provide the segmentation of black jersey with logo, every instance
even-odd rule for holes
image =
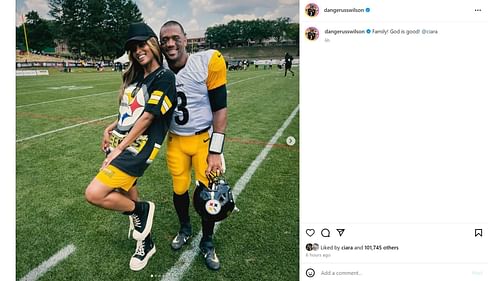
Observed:
[[[111,136],[110,147],[112,149],[118,145],[133,127],[139,118],[144,112],[148,112],[154,115],[154,120],[141,136],[140,136],[117,157],[110,163],[130,175],[139,177],[142,176],[145,170],[154,159],[159,151],[169,129],[172,118],[173,111],[177,103],[177,97],[175,81],[175,76],[171,71],[160,67],[145,78],[141,75],[126,88],[120,103],[118,119],[118,123]]]

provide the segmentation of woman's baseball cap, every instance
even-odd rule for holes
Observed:
[[[147,40],[152,37],[155,37],[158,41],[158,38],[154,32],[147,24],[140,22],[138,23],[133,23],[129,25],[127,36],[127,40],[125,44],[125,50],[129,50],[132,45],[133,41],[140,41],[142,42]]]

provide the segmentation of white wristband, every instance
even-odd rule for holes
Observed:
[[[221,154],[223,151],[224,141],[225,135],[222,133],[213,132],[210,141],[209,148],[209,152],[212,153]]]

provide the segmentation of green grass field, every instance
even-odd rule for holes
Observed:
[[[182,252],[198,246],[191,243],[177,253],[170,249],[170,242],[179,228],[172,202],[172,186],[165,162],[165,146],[139,182],[140,198],[155,202],[157,207],[152,233],[157,249],[146,268],[139,272],[132,272],[127,265],[135,249],[135,240],[127,240],[128,218],[122,214],[97,208],[87,203],[83,195],[85,188],[98,171],[104,156],[99,148],[103,129],[117,112],[117,93],[120,83],[120,74],[112,72],[97,73],[91,70],[71,73],[52,71],[49,76],[31,77],[17,77],[16,85],[16,278],[20,279],[66,246],[72,244],[77,250],[45,273],[39,280],[161,280],[162,276],[174,266]],[[278,140],[239,196],[236,203],[240,211],[221,223],[215,237],[215,244],[222,267],[217,273],[206,269],[202,257],[198,255],[181,280],[299,280],[299,118],[297,114]],[[231,185],[235,184],[299,103],[299,75],[283,77],[283,72],[278,70],[251,70],[228,73],[228,99],[229,117],[225,153],[227,168],[226,176]],[[192,207],[191,214],[195,234],[201,229],[198,217]],[[287,136],[293,136],[297,141],[292,147],[285,144]]]

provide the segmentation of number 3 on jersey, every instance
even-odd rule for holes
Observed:
[[[178,103],[177,110],[181,112],[182,112],[182,118],[178,118],[180,117],[178,116],[175,117],[175,122],[179,125],[184,125],[188,122],[189,118],[189,113],[186,107],[187,105],[187,100],[186,95],[182,92],[177,92],[178,96]]]

